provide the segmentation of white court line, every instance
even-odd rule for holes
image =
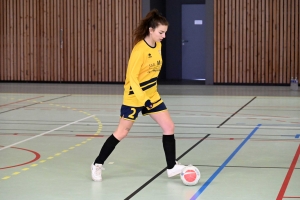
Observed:
[[[176,124],[175,122],[175,127],[194,127],[211,128],[215,128],[219,125],[216,124],[214,125],[204,124]],[[277,128],[292,129],[299,128],[300,126],[296,124],[294,125],[296,126],[277,126],[263,125],[259,128],[262,129],[279,129]],[[222,128],[253,128],[253,125],[222,125]],[[148,124],[135,122],[134,126],[140,126],[145,127],[143,126],[159,127],[158,124],[154,123],[152,124]],[[100,124],[104,125],[113,125],[117,126],[119,124],[117,123],[103,123],[103,122]],[[86,124],[98,126],[99,124],[97,123],[77,123],[80,124]]]
[[[75,121],[59,127],[46,132],[40,134],[35,136],[21,141],[10,145],[4,147],[0,149],[0,151],[11,147],[22,143],[36,138],[44,135],[48,133],[50,133],[65,127],[79,122],[95,116],[96,115],[92,115],[87,117],[86,117],[82,119]]]

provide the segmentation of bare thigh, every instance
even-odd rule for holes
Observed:
[[[134,122],[135,121],[125,120],[124,118],[120,118],[119,124],[117,128],[113,134],[115,138],[119,140],[120,141],[124,138],[126,137],[132,126]]]
[[[165,135],[170,135],[174,134],[174,124],[168,111],[169,110],[166,110],[161,112],[150,114],[151,118],[158,123],[161,128],[162,128],[164,136]]]

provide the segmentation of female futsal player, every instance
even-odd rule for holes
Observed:
[[[157,79],[162,66],[161,47],[161,41],[165,38],[168,27],[168,21],[156,10],[151,10],[141,22],[134,32],[134,47],[131,53],[128,65],[124,87],[123,103],[121,107],[119,125],[115,131],[105,142],[102,147],[99,155],[91,166],[91,176],[94,181],[102,181],[102,175],[103,165],[105,161],[115,148],[115,147],[122,139],[126,137],[138,115],[141,111],[143,115],[150,115],[151,118],[159,124],[163,131],[162,139],[167,165],[167,173],[168,177],[178,175],[185,166],[180,164],[176,160],[176,153],[174,133],[174,124],[164,103],[157,90]]]

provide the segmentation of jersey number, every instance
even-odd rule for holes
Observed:
[[[135,108],[131,108],[132,112],[133,113],[129,115],[129,118],[134,118],[135,112],[136,114],[136,109]]]

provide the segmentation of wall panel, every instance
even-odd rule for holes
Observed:
[[[0,0],[0,80],[5,81],[31,81],[72,82],[123,82],[125,79],[125,73],[132,46],[133,35],[133,30],[137,25],[141,19],[141,0],[132,0],[128,1],[116,0]]]
[[[298,0],[221,0],[215,0],[214,23],[215,30],[214,51],[214,83],[240,83],[255,84],[259,83],[264,84],[288,84],[292,77],[299,77],[300,66],[299,53],[299,16],[300,4]]]

